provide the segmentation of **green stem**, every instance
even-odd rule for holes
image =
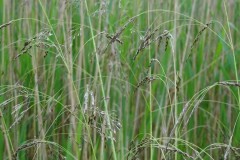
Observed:
[[[104,104],[107,120],[108,126],[110,126],[111,128],[110,120],[109,116],[108,111],[105,95],[103,84],[102,76],[99,62],[99,59],[96,46],[93,30],[92,23],[91,21],[89,12],[88,7],[86,0],[85,0],[85,4],[87,12],[89,22],[91,33],[91,34],[93,41],[93,45],[96,58],[96,62],[98,73],[99,73],[99,77],[101,88],[102,93],[103,97]],[[117,159],[115,148],[114,142],[112,138],[111,139],[111,146],[113,154],[113,156],[114,160],[118,160]],[[110,137],[113,137],[113,135],[111,131],[110,132]]]

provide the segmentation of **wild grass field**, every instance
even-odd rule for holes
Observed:
[[[236,160],[240,159],[240,84],[239,80],[240,62],[240,0],[234,0],[0,0],[0,159],[9,160],[23,160],[27,159],[52,160],[58,159],[107,160],[158,160]]]

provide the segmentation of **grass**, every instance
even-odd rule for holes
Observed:
[[[146,1],[108,0],[95,1],[91,0],[50,1],[44,0],[33,1],[27,0],[12,1],[0,0],[0,106],[0,158],[5,159],[107,159],[205,159],[239,159],[240,155],[240,126],[239,117],[240,113],[239,50],[240,25],[239,16],[240,2],[236,1],[212,0],[159,1],[155,0]]]

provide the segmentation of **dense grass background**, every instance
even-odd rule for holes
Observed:
[[[240,103],[239,85],[240,33],[240,0],[167,0],[120,0],[116,1],[110,0],[0,0],[0,113],[0,159],[138,159],[240,159],[240,123],[239,119]],[[134,61],[138,49],[140,50]]]

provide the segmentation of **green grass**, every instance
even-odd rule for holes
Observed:
[[[239,70],[240,48],[239,44],[240,30],[239,12],[240,2],[236,1],[212,0],[157,1],[123,0],[118,1],[104,0],[98,2],[91,0],[72,0],[68,1],[52,0],[27,1],[23,0],[16,1],[0,0],[0,136],[0,159],[134,159],[218,159],[240,159],[240,128],[239,115],[240,111]]]

